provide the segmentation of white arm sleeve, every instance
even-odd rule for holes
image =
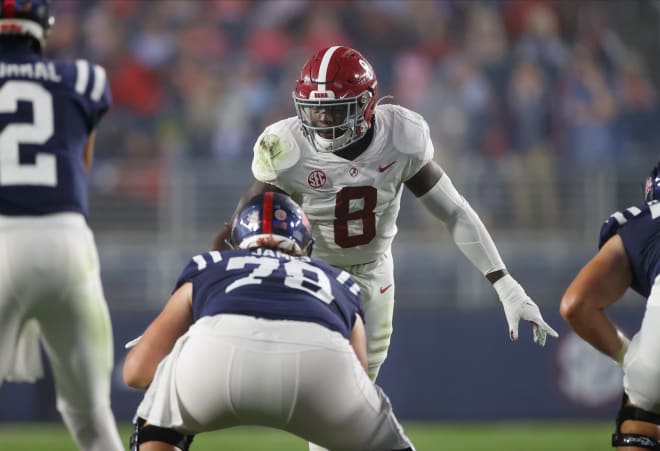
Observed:
[[[452,236],[455,243],[468,260],[484,275],[497,270],[504,270],[505,266],[490,235],[482,221],[464,197],[457,191],[445,172],[436,184],[426,193],[419,197],[420,201],[433,215],[441,220],[447,227]]]

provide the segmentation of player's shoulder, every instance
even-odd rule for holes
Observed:
[[[402,106],[394,104],[379,105],[376,109],[376,123],[377,133],[386,133],[387,137],[398,151],[403,154],[411,154],[424,153],[427,147],[427,144],[430,139],[429,127],[425,119],[418,113]]]
[[[109,94],[109,86],[107,74],[104,67],[81,58],[73,60],[67,59],[62,59],[46,60],[48,64],[52,64],[56,72],[60,78],[60,82],[65,85],[78,96],[89,99],[93,102],[102,102]]]
[[[224,251],[213,250],[203,253],[197,254],[191,257],[186,264],[180,274],[176,284],[176,289],[184,283],[190,281],[200,274],[204,272],[209,268],[218,263],[221,262],[227,258],[229,253],[236,252],[232,250]]]
[[[304,138],[299,122],[297,117],[291,117],[276,122],[266,127],[256,140],[254,147],[254,156],[252,164],[252,169],[256,178],[262,181],[267,181],[275,179],[278,173],[292,167],[299,161],[301,154],[301,147],[300,143]]]
[[[657,220],[660,216],[660,202],[656,201],[633,206],[614,212],[605,220],[601,228],[599,236],[599,248],[603,246],[612,236],[620,232],[623,228],[649,225]]]

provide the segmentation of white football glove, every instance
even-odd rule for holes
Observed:
[[[503,306],[509,329],[509,337],[513,341],[518,339],[518,326],[520,320],[530,321],[533,325],[533,334],[534,342],[544,347],[547,335],[548,334],[554,337],[558,337],[558,333],[544,321],[538,307],[526,293],[522,287],[511,275],[508,274],[495,282],[493,285]]]

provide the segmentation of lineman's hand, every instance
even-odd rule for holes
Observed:
[[[548,333],[554,337],[558,337],[558,333],[544,321],[538,307],[526,293],[520,284],[507,274],[493,284],[496,291],[503,306],[509,329],[509,336],[512,341],[518,339],[518,326],[520,320],[530,321],[533,325],[533,331],[534,341],[543,347]]]

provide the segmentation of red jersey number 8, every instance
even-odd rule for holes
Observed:
[[[344,187],[338,193],[336,199],[335,211],[334,232],[335,243],[343,248],[348,248],[366,244],[370,242],[376,235],[376,224],[375,209],[377,202],[377,189],[371,186],[359,186],[357,187]],[[362,233],[354,235],[349,235],[349,221],[360,221],[362,224]],[[357,205],[358,201],[362,201],[362,208],[351,211],[351,206]]]

